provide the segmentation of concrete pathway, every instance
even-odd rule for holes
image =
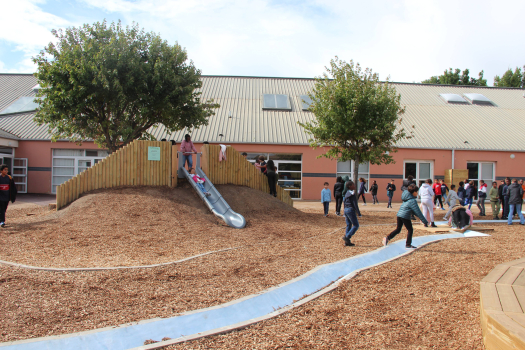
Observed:
[[[140,349],[152,349],[183,341],[226,331],[245,326],[266,318],[271,317],[296,305],[306,296],[313,295],[317,297],[333,289],[333,283],[339,281],[346,276],[352,276],[359,271],[396,259],[412,252],[404,247],[404,239],[371,252],[333,263],[319,266],[307,273],[292,280],[265,291],[214,307],[184,313],[178,316],[164,319],[154,319],[84,332],[4,343],[0,344],[0,349],[20,350],[105,349],[109,350]],[[455,233],[415,237],[412,244],[420,247],[429,243],[445,239],[490,236],[479,232],[467,231],[463,234]],[[173,338],[171,340],[143,346],[145,340],[152,339],[159,340],[165,337]]]

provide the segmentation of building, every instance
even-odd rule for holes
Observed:
[[[502,179],[507,176],[525,178],[525,93],[523,89],[505,88],[393,83],[406,107],[402,125],[407,129],[414,125],[414,138],[399,141],[394,164],[384,165],[360,164],[358,174],[370,181],[376,180],[379,186],[378,200],[386,200],[386,185],[393,178],[400,188],[401,180],[411,175],[420,183],[427,178],[442,179],[446,169],[469,169],[469,179],[490,181]],[[323,182],[328,181],[332,187],[337,175],[351,175],[355,169],[351,162],[340,163],[318,156],[324,153],[325,149],[312,149],[308,143],[308,137],[297,122],[311,121],[314,117],[303,101],[314,84],[314,79],[251,77],[203,76],[202,98],[212,98],[221,105],[206,127],[168,134],[161,125],[150,132],[158,139],[182,141],[184,134],[190,133],[197,148],[204,142],[228,144],[241,152],[247,152],[252,161],[258,154],[275,160],[279,175],[279,183],[296,199],[319,200]],[[100,149],[90,140],[77,145],[66,140],[52,142],[47,125],[38,126],[33,120],[36,105],[32,101],[38,88],[36,78],[30,74],[0,74],[0,158],[11,167],[20,191],[32,193],[54,193],[58,185],[104,158],[109,152]],[[401,191],[397,191],[393,200],[400,200]]]

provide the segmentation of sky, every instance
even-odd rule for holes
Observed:
[[[470,69],[470,75],[476,77],[482,69],[490,86],[495,76],[503,74],[508,68],[523,67],[525,63],[525,46],[522,38],[525,34],[522,27],[525,0],[476,1],[422,0],[381,1],[321,0],[302,1],[294,0],[79,0],[0,0],[0,73],[33,73],[37,69],[31,60],[50,42],[54,40],[51,30],[92,24],[105,19],[109,22],[121,20],[124,25],[136,23],[146,31],[157,33],[171,44],[177,43],[186,49],[188,56],[203,75],[221,75],[313,78],[322,75],[330,61],[336,56],[343,60],[357,62],[379,74],[381,80],[389,79],[396,82],[419,82],[450,68]]]

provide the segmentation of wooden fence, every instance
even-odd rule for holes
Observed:
[[[57,187],[56,195],[57,205],[57,209],[62,208],[80,197],[83,193],[97,189],[124,186],[136,186],[140,185],[151,186],[172,186],[172,147],[169,142],[151,141],[140,141],[136,140],[131,143],[111,154],[107,157],[96,164]],[[160,149],[160,160],[148,160],[148,154],[149,150],[152,159],[155,159]],[[150,150],[149,147],[159,147]]]
[[[201,149],[202,153],[201,160],[201,168],[213,184],[231,184],[245,186],[268,193],[269,189],[267,177],[258,170],[252,163],[248,161],[237,151],[231,147],[226,147],[226,160],[219,162],[220,145],[203,145]],[[277,185],[277,198],[288,205],[293,206],[293,201],[287,191]]]

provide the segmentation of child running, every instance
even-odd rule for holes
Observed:
[[[355,185],[352,180],[348,180],[345,185],[347,191],[344,198],[344,214],[347,226],[345,235],[343,236],[343,240],[346,246],[355,246],[355,244],[351,242],[351,237],[355,234],[359,227],[359,223],[357,218],[356,213],[361,216],[358,206],[357,201],[355,194]]]
[[[408,231],[406,242],[406,249],[413,249],[418,248],[412,245],[412,239],[413,229],[411,219],[411,215],[417,215],[427,227],[428,222],[423,214],[420,210],[417,204],[416,198],[418,194],[418,188],[415,184],[411,184],[402,194],[402,199],[403,203],[400,208],[397,214],[397,228],[387,236],[383,238],[383,245],[386,246],[390,240],[394,238],[401,230],[404,225]]]
[[[324,183],[324,188],[321,192],[321,200],[323,204],[324,212],[324,216],[327,217],[329,216],[329,205],[331,201],[331,192],[329,188],[329,183],[327,182]]]

